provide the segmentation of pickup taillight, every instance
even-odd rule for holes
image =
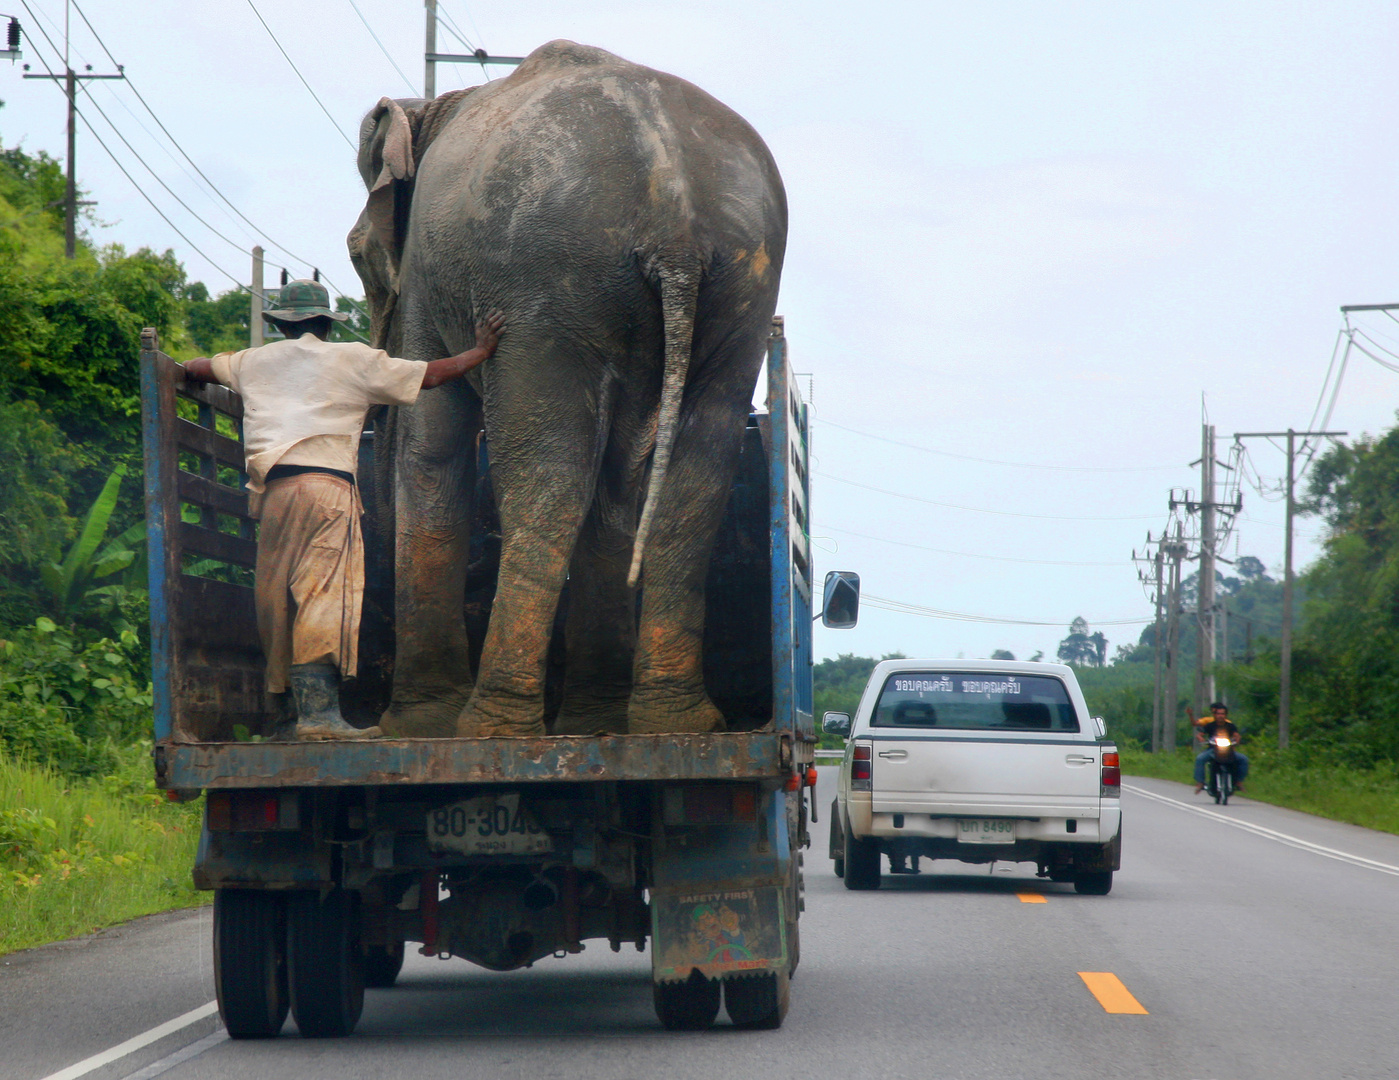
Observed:
[[[872,746],[867,743],[856,742],[853,748],[850,778],[852,790],[872,790]]]
[[[1116,797],[1120,796],[1121,777],[1118,751],[1111,751],[1102,753],[1101,762],[1100,797]]]

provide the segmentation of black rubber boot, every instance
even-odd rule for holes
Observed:
[[[341,713],[339,701],[339,671],[332,664],[301,664],[290,666],[290,679],[297,712],[296,739],[306,741],[378,738],[382,731],[378,726],[362,729],[356,728],[346,722]]]

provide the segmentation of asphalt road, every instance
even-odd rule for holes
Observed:
[[[888,878],[878,893],[849,893],[831,871],[824,844],[831,777],[823,774],[817,843],[807,854],[807,910],[802,922],[802,957],[787,1023],[777,1032],[664,1033],[651,1012],[648,956],[589,944],[586,954],[506,975],[411,955],[398,987],[368,992],[363,1020],[349,1040],[300,1040],[290,1018],[282,1039],[231,1043],[202,1008],[212,1001],[208,911],[157,917],[87,939],[0,959],[0,1078],[110,1080],[227,1080],[238,1077],[350,1080],[354,1078],[703,1078],[736,1075],[776,1078],[1196,1078],[1203,1080],[1399,1077],[1399,838],[1240,800],[1219,812],[1178,784],[1127,778],[1123,865],[1110,897],[1078,897],[1070,887],[1035,880],[1032,865],[927,864],[919,877]],[[119,1045],[191,1012],[197,1018],[127,1053]],[[1126,991],[1107,1004],[1137,1013],[1109,1012],[1079,973]],[[107,1064],[71,1068],[107,1051]]]

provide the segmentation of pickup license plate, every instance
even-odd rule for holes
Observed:
[[[447,851],[470,855],[533,854],[551,852],[554,844],[527,807],[521,807],[519,793],[497,796],[483,796],[465,800],[429,811],[427,815],[426,827],[429,849],[436,851]]]
[[[1011,844],[1015,842],[1015,826],[1013,820],[1003,819],[958,819],[958,839],[959,843],[1002,844]]]

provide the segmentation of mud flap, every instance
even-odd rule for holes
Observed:
[[[1073,864],[1075,871],[1090,872],[1116,871],[1120,869],[1121,853],[1121,825],[1118,832],[1109,843],[1094,847],[1090,854],[1076,855]]]
[[[777,886],[651,893],[653,956],[653,979],[657,982],[684,981],[697,969],[707,979],[772,972],[785,973],[789,968],[783,889]]]

